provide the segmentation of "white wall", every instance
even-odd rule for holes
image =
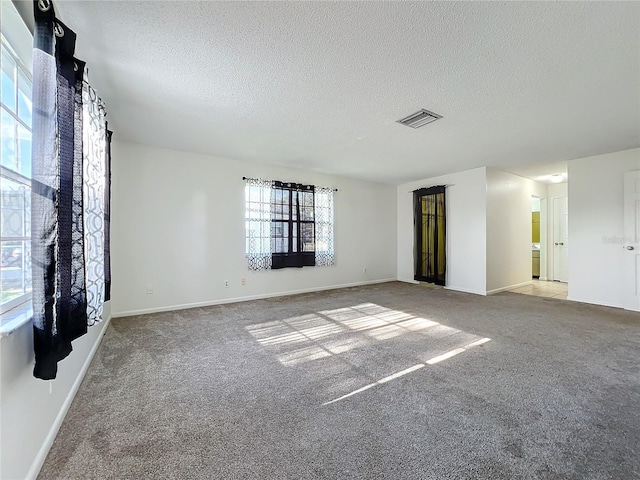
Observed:
[[[446,199],[447,217],[447,288],[484,295],[486,290],[486,168],[480,168],[404,184],[397,186],[397,278],[402,281],[414,283],[414,257],[413,196],[412,191],[419,188],[437,185],[447,185]]]
[[[624,228],[623,210],[624,206],[623,176],[625,172],[640,170],[640,148],[575,160],[568,163],[569,225],[569,298],[578,301],[620,307],[624,307],[624,289],[628,287],[622,282],[625,263],[628,259],[623,248]]]
[[[7,480],[35,478],[47,454],[62,421],[107,326],[110,318],[110,302],[106,302],[104,313],[105,321],[89,328],[88,334],[74,341],[72,353],[59,363],[57,379],[49,381],[44,381],[33,377],[34,358],[33,345],[33,328],[30,322],[8,335],[0,337],[0,478]]]
[[[394,186],[371,183],[304,170],[241,162],[207,156],[132,144],[114,142],[112,177],[112,299],[114,316],[208,304],[391,279],[396,278],[396,199]],[[335,195],[335,239],[336,265],[331,267],[311,267],[253,272],[248,270],[245,255],[244,186],[243,176],[290,181],[334,187],[340,189]],[[153,285],[153,295],[146,294],[146,285]],[[229,280],[230,288],[224,288],[224,280]],[[241,278],[246,278],[246,286],[241,286]]]
[[[531,180],[492,168],[487,168],[487,243],[487,274],[486,287],[487,293],[493,293],[532,281],[532,226],[531,217],[533,188],[535,183]]]

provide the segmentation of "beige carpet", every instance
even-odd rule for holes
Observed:
[[[113,320],[46,461],[39,479],[170,479],[627,479],[640,478],[640,315],[620,310],[508,293],[484,297],[394,282],[385,284]]]

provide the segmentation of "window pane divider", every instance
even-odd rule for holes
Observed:
[[[0,166],[0,175],[8,179],[22,184],[26,186],[31,187],[31,179],[13,170],[3,166]]]
[[[27,129],[31,132],[33,128],[26,123],[18,116],[13,112],[11,110],[6,104],[0,101],[0,106],[17,122],[22,126]],[[16,103],[16,110],[17,108],[18,100],[17,98],[15,99]]]

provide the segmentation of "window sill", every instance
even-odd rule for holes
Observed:
[[[30,322],[33,316],[32,302],[30,300],[4,313],[0,317],[0,337],[8,336],[9,335],[27,323]]]

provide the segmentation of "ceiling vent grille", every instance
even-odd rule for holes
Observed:
[[[422,109],[417,112],[410,115],[402,119],[397,121],[399,123],[415,129],[423,126],[433,122],[443,117],[428,110]]]

